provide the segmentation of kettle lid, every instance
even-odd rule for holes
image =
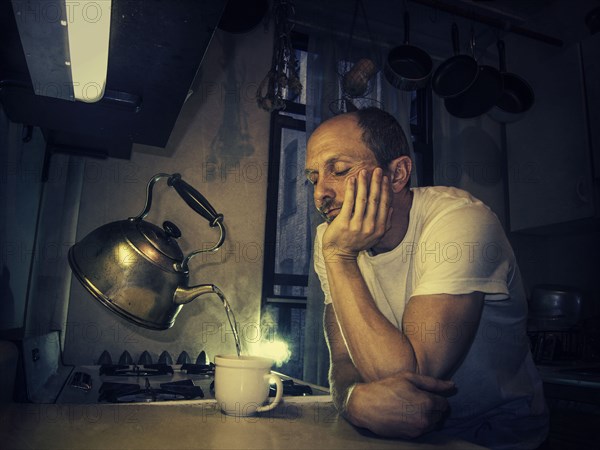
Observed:
[[[165,221],[162,229],[152,223],[141,220],[132,220],[134,226],[128,228],[126,234],[129,241],[145,256],[152,261],[160,265],[172,266],[175,263],[182,263],[184,256],[176,240],[182,235],[179,229],[173,222]]]

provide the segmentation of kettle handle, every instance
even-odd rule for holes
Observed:
[[[167,184],[175,189],[182,199],[196,212],[205,218],[213,228],[223,221],[223,215],[218,213],[204,196],[194,188],[182,179],[179,173],[172,174],[158,173],[152,177],[147,186],[147,194],[146,203],[142,212],[135,217],[131,218],[133,220],[144,219],[150,211],[152,204],[152,193],[154,184],[163,178],[168,178]]]
[[[216,211],[204,196],[194,188],[182,179],[180,173],[175,173],[168,178],[167,184],[175,189],[179,195],[188,205],[192,209],[207,220],[211,227],[216,227],[218,223],[223,221],[223,215],[216,212]]]
[[[219,226],[221,234],[219,241],[212,248],[205,250],[197,250],[189,254],[182,263],[182,267],[187,270],[187,264],[191,258],[200,253],[215,251],[223,244],[225,237],[225,231],[222,223],[223,219],[223,214],[218,213],[204,196],[194,188],[182,179],[179,173],[172,174],[158,173],[152,177],[147,186],[147,192],[146,203],[141,213],[137,216],[129,219],[132,220],[140,220],[145,218],[151,209],[152,203],[152,193],[154,185],[161,179],[167,178],[167,184],[175,189],[181,198],[196,212],[207,220],[211,227]]]

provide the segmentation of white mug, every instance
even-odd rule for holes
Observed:
[[[215,364],[215,378],[214,383],[215,397],[221,409],[225,414],[237,416],[250,416],[258,412],[263,412],[271,410],[280,403],[283,392],[283,386],[280,377],[271,372],[273,360],[258,356],[217,355],[214,360]],[[276,384],[276,395],[272,402],[264,404],[269,397],[269,389],[271,381]]]

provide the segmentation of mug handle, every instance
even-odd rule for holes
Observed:
[[[283,393],[283,385],[280,377],[271,372],[263,377],[268,379],[269,382],[274,381],[276,385],[276,394],[274,400],[266,405],[259,406],[256,411],[259,412],[264,412],[269,411],[276,407],[281,401]]]

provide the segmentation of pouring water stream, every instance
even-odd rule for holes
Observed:
[[[234,314],[223,292],[216,286],[214,286],[214,292],[218,295],[222,302],[227,316],[228,321],[234,337],[236,349],[238,357],[242,356],[241,355],[241,346],[238,332],[237,327],[237,322]]]

